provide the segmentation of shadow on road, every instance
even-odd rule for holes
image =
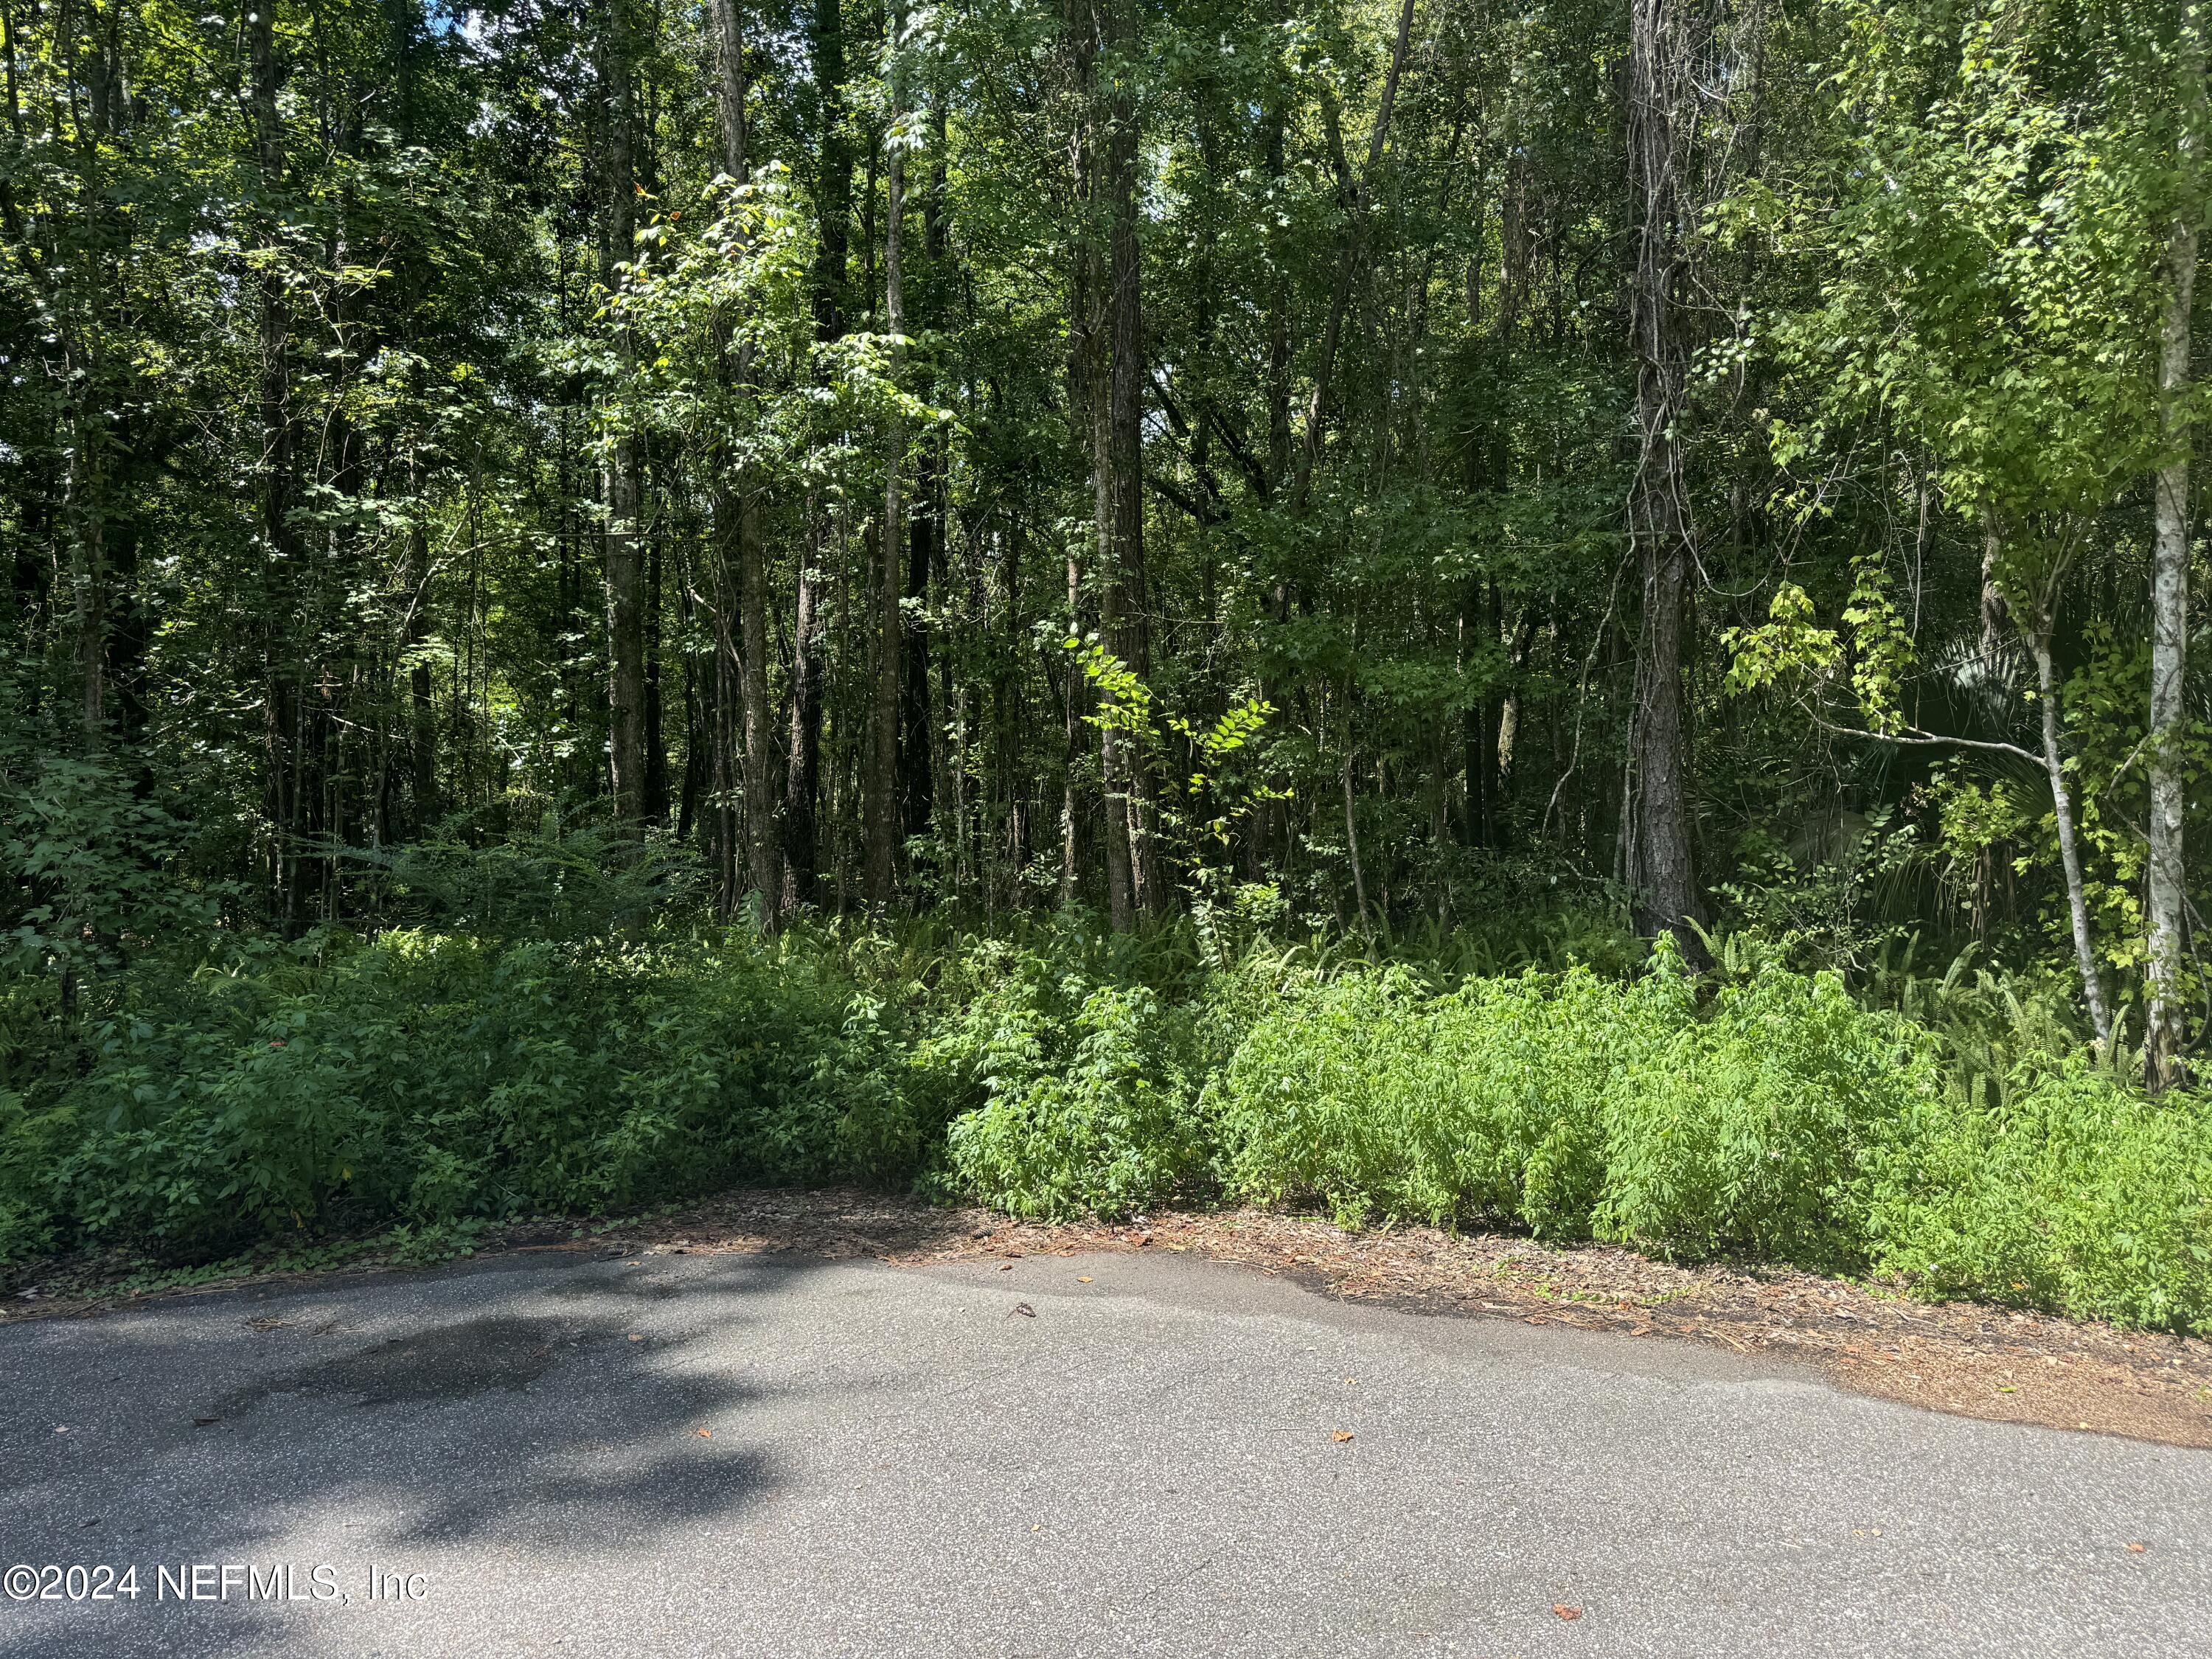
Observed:
[[[604,1547],[616,1528],[649,1559],[653,1533],[753,1510],[783,1486],[778,1448],[748,1433],[747,1407],[763,1396],[728,1354],[763,1302],[821,1263],[781,1254],[600,1261],[532,1260],[270,1295],[179,1301],[105,1319],[52,1322],[0,1331],[0,1382],[9,1400],[0,1432],[0,1565],[137,1564],[140,1595],[127,1604],[0,1603],[0,1651],[16,1656],[155,1650],[217,1654],[267,1646],[292,1611],[232,1596],[217,1608],[158,1595],[157,1565],[293,1563],[301,1595],[315,1563],[300,1559],[299,1536],[348,1540],[316,1546],[349,1590],[372,1560],[434,1568],[439,1546],[476,1538],[533,1556]],[[696,1353],[711,1332],[720,1352],[713,1364]]]

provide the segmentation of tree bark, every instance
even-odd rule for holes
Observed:
[[[782,832],[784,876],[781,911],[786,919],[799,908],[817,902],[817,805],[820,793],[821,675],[821,622],[818,565],[805,560],[797,582]]]
[[[1704,919],[1695,873],[1689,804],[1682,651],[1692,537],[1679,430],[1685,411],[1687,354],[1677,309],[1685,264],[1680,171],[1686,147],[1675,106],[1691,46],[1681,0],[1632,0],[1628,135],[1631,190],[1639,220],[1632,301],[1640,448],[1629,505],[1629,526],[1641,567],[1643,597],[1631,762],[1635,792],[1631,878],[1639,931],[1671,930],[1686,956],[1696,961],[1702,948],[1691,923]]]
[[[888,908],[896,897],[896,858],[902,827],[898,799],[902,595],[902,553],[906,543],[906,504],[902,488],[907,434],[904,421],[895,413],[889,421],[885,443],[884,510],[874,592],[877,610],[866,817],[866,893],[871,903]],[[885,146],[886,218],[884,241],[884,329],[895,339],[903,334],[904,114],[904,83],[901,64],[906,15],[902,3],[893,5],[890,20],[890,128]],[[903,354],[895,343],[889,352],[890,372],[895,380],[902,366]]]
[[[66,65],[73,76],[81,72],[88,93],[76,142],[78,205],[88,243],[77,249],[69,282],[84,296],[85,326],[58,325],[64,374],[63,424],[68,447],[64,476],[64,516],[72,533],[71,573],[80,724],[86,738],[97,741],[107,725],[108,587],[107,528],[108,411],[91,406],[101,396],[104,286],[107,262],[99,241],[121,237],[101,182],[101,150],[114,142],[119,121],[115,90],[120,66],[109,64],[94,15],[85,18],[88,38],[80,44],[70,9],[63,8],[53,20]],[[7,46],[11,55],[21,44],[11,28]],[[257,74],[256,107],[260,110],[259,78]]]
[[[1357,836],[1353,776],[1353,754],[1347,749],[1341,773],[1341,781],[1347,852],[1352,878],[1358,919],[1364,931],[1370,927],[1368,897]]]
[[[2052,799],[2069,903],[2070,924],[2086,1008],[2099,1044],[2109,1044],[2112,1027],[2096,962],[2071,799],[2060,749],[2058,707],[2047,622],[2043,622],[2030,643],[2037,673],[2041,716],[2042,750]]]
[[[65,471],[64,514],[73,533],[71,583],[79,686],[79,720],[86,738],[98,739],[106,726],[107,572],[103,480],[105,441],[97,420],[86,420],[81,402],[85,388],[73,385],[65,417],[70,447]],[[88,383],[92,378],[88,371],[80,371]]]
[[[734,568],[738,617],[737,663],[741,723],[741,793],[745,857],[751,889],[759,895],[763,926],[777,926],[784,880],[776,836],[772,725],[768,667],[768,580],[757,487],[739,466],[725,465],[715,512],[725,537],[724,564]],[[741,186],[750,180],[744,36],[736,0],[712,0],[719,46],[718,101],[724,171]],[[721,369],[739,399],[750,402],[754,375],[750,346],[724,351]]]
[[[1065,696],[1063,701],[1064,737],[1061,813],[1061,864],[1058,898],[1062,907],[1073,906],[1079,895],[1081,871],[1081,821],[1078,775],[1086,747],[1084,736],[1087,683],[1073,661],[1068,661],[1064,673]],[[1073,538],[1064,561],[1069,632],[1079,639],[1082,632],[1082,570]]]
[[[409,672],[411,818],[416,835],[423,836],[437,817],[437,738],[430,665],[424,656],[430,632],[429,603],[431,573],[419,438],[410,452],[408,465],[410,519],[407,534],[406,605],[402,631],[404,653],[411,659]]]
[[[639,542],[641,453],[637,435],[619,424],[611,437],[603,480],[606,519],[603,544],[610,706],[610,781],[616,823],[627,831],[640,829],[646,817],[647,757],[644,568]],[[607,124],[606,174],[607,245],[603,281],[611,290],[619,278],[612,266],[634,258],[635,222],[635,88],[625,0],[605,0],[600,49],[601,82]],[[635,362],[635,340],[627,325],[617,325],[616,343],[619,373],[626,380]]]
[[[785,871],[781,911],[785,917],[817,899],[818,860],[817,830],[821,780],[823,574],[834,515],[818,495],[809,506],[809,544],[796,576],[781,838]],[[817,216],[817,255],[811,279],[817,344],[839,340],[847,331],[847,286],[854,153],[845,131],[845,39],[842,0],[814,0],[806,30],[811,75],[819,103],[820,132],[813,192]]]
[[[289,310],[283,276],[272,264],[259,281],[259,415],[262,453],[258,508],[264,633],[264,811],[272,839],[270,871],[273,912],[288,926],[298,917],[297,830],[305,790],[300,731],[302,677],[289,634],[297,572],[297,549],[290,520],[295,489],[296,447],[289,359]],[[248,15],[250,89],[257,169],[263,196],[261,234],[273,252],[280,234],[274,203],[284,186],[286,169],[278,99],[281,76],[270,9],[264,7]]]
[[[908,539],[903,627],[900,790],[902,830],[909,837],[928,834],[936,808],[936,752],[943,727],[933,708],[930,600],[944,574],[946,553],[947,437],[941,427],[924,435],[917,464]],[[941,102],[935,113],[933,167],[922,200],[925,307],[945,289],[945,115]],[[925,309],[921,320],[925,330],[933,325],[935,315]]]
[[[1110,650],[1143,682],[1150,679],[1148,598],[1143,538],[1142,400],[1146,374],[1143,355],[1140,251],[1137,237],[1136,179],[1140,137],[1134,98],[1127,83],[1135,49],[1134,23],[1125,0],[1097,0],[1092,11],[1097,50],[1091,64],[1093,81],[1110,71],[1115,84],[1092,92],[1095,207],[1106,221],[1104,257],[1096,268],[1103,289],[1094,301],[1097,327],[1092,374],[1094,507],[1101,568],[1101,630]],[[1100,726],[1101,760],[1107,806],[1109,918],[1117,932],[1133,928],[1139,914],[1160,912],[1166,901],[1153,836],[1158,808],[1150,762],[1138,734],[1107,723]]]
[[[2148,738],[2149,809],[2147,895],[2148,1005],[2145,1040],[2145,1081],[2157,1091],[2180,1081],[2184,1034],[2185,782],[2179,739],[2184,722],[2184,692],[2189,619],[2191,338],[2206,122],[2204,5],[2198,0],[2185,7],[2179,27],[2180,97],[2185,125],[2178,161],[2185,177],[2182,200],[2166,247],[2159,376],[2161,434],[2166,457],[2156,479],[2151,601],[2153,641]]]

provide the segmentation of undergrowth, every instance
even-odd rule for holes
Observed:
[[[1921,1291],[2212,1334],[2212,1105],[2192,1091],[2152,1103],[2075,1040],[2058,997],[1954,963],[1932,977],[1892,962],[1881,1008],[1859,985],[1729,945],[1704,976],[1665,954],[1642,969],[1532,950],[1426,950],[1358,939],[1287,945],[1174,929],[1131,940],[1072,916],[987,939],[942,926],[892,935],[823,927],[764,942],[744,929],[610,941],[489,940],[453,933],[391,932],[370,942],[333,936],[185,969],[143,963],[72,1009],[22,978],[0,989],[0,1264],[66,1249],[129,1247],[172,1270],[282,1238],[311,1242],[380,1227],[438,1241],[519,1214],[603,1214],[744,1182],[902,1183],[1038,1218],[1223,1201],[1320,1206],[1350,1224],[1394,1219],[1615,1242],[1680,1260],[1726,1256],[1897,1278]]]

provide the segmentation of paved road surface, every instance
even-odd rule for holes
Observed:
[[[428,1274],[167,1303],[118,1316],[0,1328],[0,1565],[136,1566],[137,1600],[0,1603],[0,1651],[10,1655],[898,1656],[1658,1655],[2201,1655],[2212,1650],[2212,1455],[1945,1418],[1838,1394],[1813,1378],[1682,1345],[1346,1307],[1260,1276],[1176,1256],[1042,1257],[926,1271],[764,1255],[590,1259],[536,1255]]]

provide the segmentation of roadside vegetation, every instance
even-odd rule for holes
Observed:
[[[173,1264],[395,1225],[430,1242],[512,1216],[616,1212],[743,1183],[876,1182],[1048,1219],[1221,1202],[1290,1206],[1357,1225],[1407,1221],[1620,1243],[1668,1259],[1769,1261],[2151,1328],[2212,1334],[2212,1104],[2192,1089],[2146,1096],[2125,1058],[2083,1042],[2062,974],[1994,975],[1963,957],[1923,974],[1903,933],[1850,964],[1812,961],[1837,940],[1741,932],[1714,939],[1712,968],[1692,973],[1665,939],[1650,957],[1595,893],[1474,932],[1286,940],[1259,929],[1176,924],[1129,935],[1072,912],[992,936],[920,921],[899,930],[687,925],[677,867],[664,860],[598,896],[611,910],[550,930],[539,903],[565,861],[538,849],[500,848],[477,878],[415,893],[419,908],[495,895],[468,929],[422,921],[364,937],[327,929],[292,942],[212,940],[197,962],[159,951],[79,983],[66,1011],[52,977],[10,980],[0,1107],[0,1262],[89,1246]]]

